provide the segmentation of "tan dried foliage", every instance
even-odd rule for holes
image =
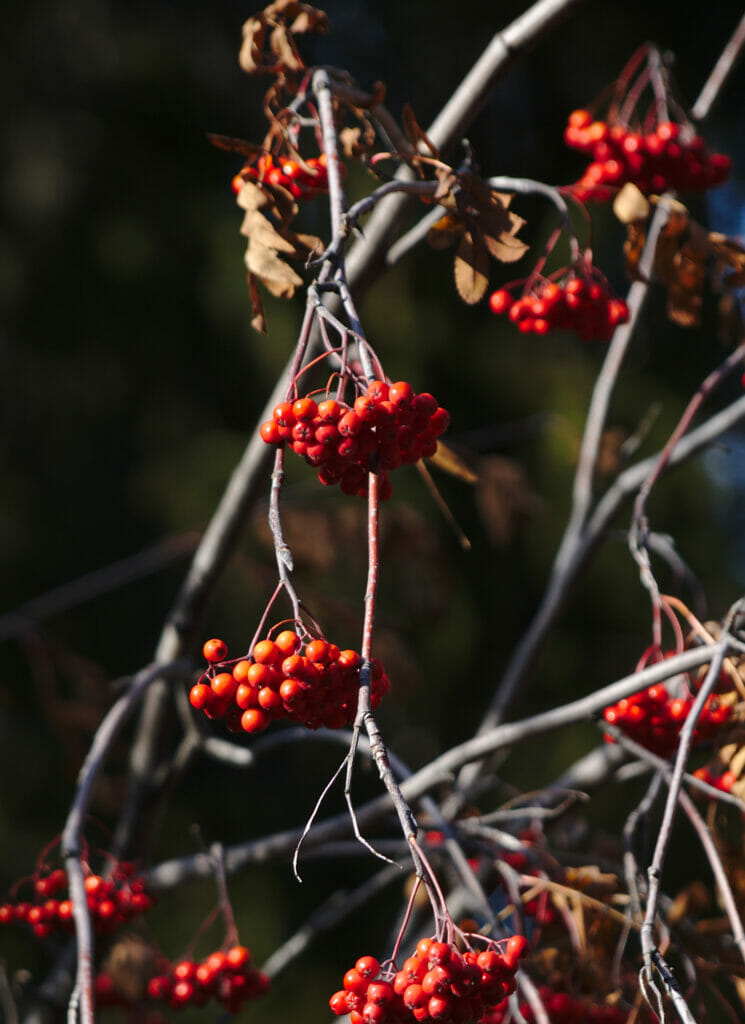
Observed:
[[[249,18],[243,25],[243,39],[239,57],[240,67],[249,74],[301,72],[305,70],[305,65],[296,46],[294,37],[307,33],[321,33],[327,31],[328,21],[326,14],[321,10],[295,0],[276,0],[262,11]]]
[[[482,299],[488,287],[489,257],[504,263],[515,262],[523,256],[529,246],[516,236],[526,222],[509,209],[512,197],[491,188],[471,172],[454,173],[449,169],[438,169],[438,189],[434,197],[446,212],[430,229],[426,239],[435,250],[442,250],[457,242],[454,270],[455,285],[460,296],[467,304],[475,304]]]
[[[652,270],[667,290],[667,309],[669,320],[681,326],[696,326],[700,323],[704,289],[708,277],[724,296],[745,284],[745,250],[739,242],[722,234],[709,232],[690,217],[688,209],[681,202],[665,199],[667,220],[658,238]],[[619,220],[627,226],[627,238],[624,248],[628,274],[633,279],[639,279],[639,261],[646,237],[649,218],[655,198],[647,200],[632,183],[627,183],[614,201],[614,210]],[[725,303],[723,309],[725,313],[732,305]]]
[[[478,465],[478,479],[475,492],[476,507],[488,539],[494,547],[506,547],[528,518],[535,514],[539,504],[539,499],[531,488],[523,468],[516,461],[496,455],[480,458]]]
[[[253,312],[252,326],[262,333],[266,333],[266,320],[257,282],[262,283],[273,296],[290,299],[303,283],[302,279],[279,254],[303,261],[322,244],[317,237],[294,232],[289,226],[297,211],[297,205],[289,192],[279,186],[249,181],[244,184],[237,197],[238,205],[245,210],[241,231],[248,239],[245,261],[248,272],[248,283]]]

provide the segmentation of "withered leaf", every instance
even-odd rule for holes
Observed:
[[[428,459],[429,463],[446,473],[469,484],[476,484],[479,479],[478,475],[458,452],[450,445],[439,440],[436,453]]]
[[[253,242],[281,252],[295,256],[299,255],[298,248],[291,239],[283,236],[259,210],[247,210],[239,231]]]
[[[249,295],[252,307],[252,318],[251,322],[252,328],[261,334],[265,335],[267,331],[266,319],[261,296],[255,276],[249,272],[247,275],[247,280],[249,291]]]
[[[236,197],[237,204],[243,209],[247,211],[254,211],[261,210],[269,206],[272,202],[271,196],[267,190],[263,189],[257,184],[253,182],[247,181],[243,185]]]
[[[303,69],[304,65],[290,37],[286,25],[280,24],[272,30],[269,40],[270,51],[278,58],[278,62],[284,69],[292,71],[299,71]]]
[[[328,29],[328,18],[325,12],[319,9],[303,4],[299,4],[300,10],[290,25],[290,32],[293,34],[302,34],[310,32],[321,33],[325,33]]]
[[[429,151],[429,155],[439,159],[439,153],[437,149],[420,126],[417,121],[412,108],[409,104],[405,104],[402,111],[402,124],[407,137],[414,150],[420,150],[420,145]]]
[[[483,235],[483,239],[489,253],[492,257],[500,262],[507,263],[515,262],[523,257],[528,248],[526,243],[505,232],[496,238],[488,234]]]
[[[262,17],[252,16],[244,23],[242,29],[242,43],[239,55],[239,63],[242,69],[250,75],[263,69],[262,55],[266,34],[266,26]]]
[[[441,251],[455,243],[460,238],[464,231],[464,226],[462,221],[458,216],[451,213],[445,213],[429,230],[426,236],[427,243],[437,251]]]
[[[488,253],[482,237],[465,230],[458,246],[454,264],[454,276],[457,290],[461,298],[468,304],[475,304],[483,298],[488,286]]]
[[[477,234],[470,231],[464,231],[463,237],[457,248],[453,270],[455,278],[455,287],[459,296],[470,305],[482,300],[489,284],[489,256],[482,238]]]
[[[291,298],[294,294],[296,288],[302,285],[302,280],[296,272],[286,263],[280,259],[275,251],[263,245],[250,241],[245,254],[246,268],[258,277],[270,292],[277,297],[286,298]]]
[[[627,182],[616,196],[613,203],[613,210],[615,215],[622,224],[629,224],[639,220],[646,220],[650,213],[650,205],[648,200],[633,182]]]
[[[481,459],[478,468],[479,479],[475,494],[476,506],[489,541],[496,547],[503,547],[511,541],[518,528],[538,507],[538,499],[531,489],[524,470],[516,461],[499,456],[486,456]]]
[[[242,139],[223,135],[215,133],[207,133],[207,138],[210,143],[216,147],[227,151],[236,152],[253,159],[257,157],[261,154],[262,150],[261,146]]]

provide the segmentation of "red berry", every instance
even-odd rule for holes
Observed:
[[[206,642],[203,647],[203,655],[206,660],[211,663],[216,663],[224,661],[227,657],[228,650],[226,644],[220,639],[214,638]]]

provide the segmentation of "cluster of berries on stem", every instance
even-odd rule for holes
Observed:
[[[369,385],[365,394],[358,396],[351,406],[341,400],[329,398],[317,403],[311,396],[281,403],[275,407],[272,418],[260,427],[262,439],[269,445],[279,445],[285,442],[310,465],[318,468],[318,479],[325,485],[338,485],[345,494],[363,497],[367,495],[369,472],[377,472],[380,479],[379,493],[382,501],[391,496],[392,489],[388,473],[404,464],[413,464],[423,457],[433,456],[437,449],[437,439],[447,428],[450,416],[429,393],[415,393],[409,383],[403,381],[391,384],[375,379]]]
[[[628,320],[629,312],[625,301],[612,295],[604,277],[583,258],[571,271],[562,271],[550,278],[536,277],[528,282],[519,296],[514,297],[510,289],[505,287],[493,292],[489,300],[490,310],[497,315],[507,315],[522,333],[546,334],[554,328],[574,330],[584,342],[594,339],[609,341],[616,327]]]
[[[606,722],[619,728],[630,738],[662,758],[672,757],[678,746],[680,731],[690,712],[695,699],[690,696],[673,696],[664,684],[656,684],[605,709],[603,715]],[[710,696],[704,705],[693,735],[694,743],[700,743],[710,738],[729,718],[732,710],[731,706],[720,702],[716,696]],[[612,737],[607,737],[608,741],[613,742]]]
[[[270,986],[269,978],[253,965],[250,950],[243,945],[236,945],[226,950],[214,952],[198,963],[191,959],[184,959],[175,964],[168,970],[151,978],[147,987],[149,999],[166,1003],[173,1009],[181,1009],[191,1006],[202,1006],[211,998],[223,1005],[229,1013],[238,1013],[245,1003],[266,993]]]
[[[246,181],[257,181],[280,186],[286,189],[295,199],[303,201],[311,199],[317,195],[328,191],[327,156],[323,154],[300,161],[291,158],[275,157],[269,153],[262,153],[255,162],[248,162],[234,178],[232,183],[233,191],[238,194]],[[340,169],[344,172],[344,165],[340,164]]]
[[[515,989],[515,973],[520,959],[527,952],[528,944],[523,936],[515,935],[500,942],[489,941],[480,953],[470,948],[462,954],[452,943],[430,938],[420,940],[414,954],[404,962],[400,972],[392,965],[384,969],[373,956],[362,956],[344,976],[342,988],[330,998],[330,1007],[336,1015],[350,1014],[351,1024],[408,1024],[433,1020],[447,1024],[481,1020],[486,1011],[510,995]]]
[[[311,728],[342,728],[353,723],[357,707],[362,657],[355,650],[339,650],[337,645],[316,637],[304,643],[294,630],[283,630],[273,639],[267,638],[255,644],[250,656],[226,665],[227,645],[216,637],[204,645],[203,652],[211,667],[190,692],[191,705],[213,719],[225,718],[229,731],[254,733],[262,731],[273,721],[283,718]],[[377,707],[391,685],[381,662],[371,658],[371,709]]]
[[[729,157],[719,153],[708,153],[704,140],[688,125],[669,121],[659,122],[650,129],[635,132],[622,123],[595,119],[589,110],[575,110],[570,114],[563,138],[569,146],[591,156],[593,161],[588,165],[579,181],[570,187],[571,194],[580,201],[609,201],[624,184],[631,182],[644,194],[658,194],[670,190],[685,192],[703,192],[724,182],[729,177],[731,166]]]
[[[147,912],[153,904],[154,898],[148,891],[143,878],[137,875],[132,865],[118,862],[108,877],[89,872],[84,883],[89,911],[95,930],[100,933],[111,933],[121,925]],[[0,904],[0,924],[21,923],[30,926],[35,936],[42,939],[48,937],[56,930],[74,931],[73,904],[69,897],[67,874],[61,867],[42,873],[37,873],[30,881],[32,888],[32,900],[15,900]],[[18,883],[14,889],[19,890],[22,883]]]

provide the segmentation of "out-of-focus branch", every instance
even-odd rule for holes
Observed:
[[[139,702],[145,690],[158,679],[181,677],[190,670],[187,663],[175,662],[168,665],[154,664],[138,672],[133,678],[127,690],[109,710],[95,733],[90,749],[79,774],[75,796],[62,833],[61,849],[68,878],[70,895],[72,902],[78,950],[77,959],[76,991],[80,1000],[80,1011],[83,1024],[94,1024],[93,974],[94,939],[84,882],[84,874],[81,859],[81,836],[93,786],[115,739]]]
[[[592,717],[609,705],[655,683],[710,662],[720,652],[726,653],[735,642],[729,637],[725,642],[693,649],[625,677],[578,700],[517,722],[501,724],[488,734],[468,740],[444,753],[401,783],[401,790],[407,801],[414,801],[452,777],[452,773],[467,763],[498,750]],[[225,863],[228,873],[238,870],[250,863],[264,863],[290,854],[302,832],[295,828],[225,849]],[[201,854],[161,863],[146,874],[147,881],[154,889],[171,889],[190,877],[210,875],[210,859]],[[305,841],[309,848],[348,835],[352,827],[348,815],[344,813],[316,823]],[[359,825],[364,828],[392,811],[392,802],[386,793],[356,809]]]

